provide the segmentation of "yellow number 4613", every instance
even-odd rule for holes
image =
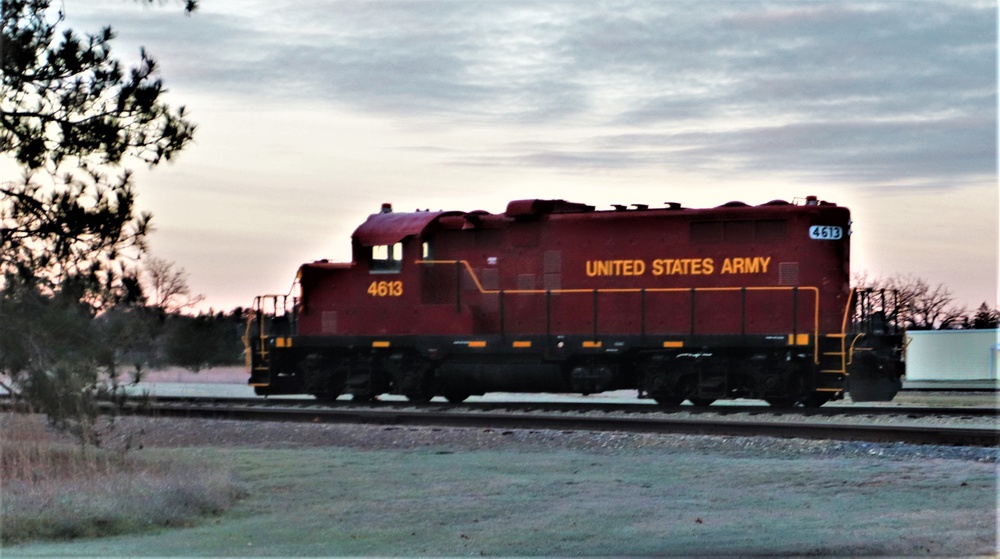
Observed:
[[[373,297],[398,297],[403,295],[403,281],[373,281],[366,292]]]

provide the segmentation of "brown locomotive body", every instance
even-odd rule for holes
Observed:
[[[392,392],[423,402],[438,394],[454,401],[489,392],[594,392],[630,388],[667,406],[687,400],[704,405],[721,398],[759,398],[777,405],[818,405],[849,393],[856,400],[891,399],[899,388],[902,371],[902,334],[881,312],[886,295],[859,297],[849,286],[850,210],[810,197],[798,205],[776,200],[756,207],[734,202],[717,208],[691,209],[672,203],[655,210],[642,205],[598,212],[591,206],[557,200],[512,201],[504,214],[449,212],[393,213],[387,205],[352,234],[352,263],[313,262],[299,268],[297,297],[259,296],[246,335],[250,382],[259,394],[308,393],[327,400],[348,393],[361,400]]]

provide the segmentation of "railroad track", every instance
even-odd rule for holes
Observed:
[[[321,403],[310,397],[304,398],[273,397],[269,398],[245,398],[189,396],[156,396],[157,401],[166,404],[200,403],[204,405],[272,406],[317,409],[388,409],[409,410],[413,409],[524,412],[573,413],[601,412],[643,415],[656,414],[737,415],[742,414],[769,416],[797,415],[805,417],[865,416],[903,416],[911,418],[927,417],[1000,418],[1000,408],[979,406],[947,407],[917,406],[875,406],[857,405],[843,406],[829,405],[818,408],[801,407],[782,409],[761,404],[751,405],[730,404],[706,406],[685,405],[667,408],[651,403],[530,401],[514,402],[467,402],[459,404],[436,402],[417,404],[399,400],[380,400],[368,402],[356,402],[348,400]]]
[[[156,397],[145,404],[134,398],[122,412],[167,417],[198,417],[261,421],[292,421],[316,423],[348,423],[506,429],[544,429],[568,431],[611,431],[641,433],[667,433],[727,436],[753,436],[991,447],[1000,445],[1000,432],[997,428],[998,409],[994,407],[866,406],[777,409],[760,405],[680,406],[671,409],[642,403],[514,402],[431,403],[418,405],[403,401],[392,401],[319,403],[310,398],[280,398]],[[923,420],[957,420],[973,421],[973,426],[912,424]],[[0,407],[9,409],[12,404],[3,397]]]
[[[643,404],[586,405],[555,403],[413,405],[405,402],[377,402],[367,403],[337,402],[332,405],[319,405],[315,401],[299,399],[214,399],[210,400],[158,398],[148,413],[160,416],[201,417],[262,421],[292,421],[316,423],[352,423],[506,429],[542,429],[572,431],[612,431],[642,433],[670,433],[727,436],[759,436],[967,446],[998,446],[1000,434],[993,419],[987,419],[988,426],[923,425],[886,422],[874,424],[863,420],[874,415],[893,414],[911,419],[945,417],[996,418],[997,410],[989,408],[929,408],[925,407],[883,408],[879,407],[777,410],[761,406],[719,406],[702,408],[686,406],[666,410]],[[832,415],[842,415],[851,421],[816,421]],[[635,412],[636,407],[646,408],[645,412]]]

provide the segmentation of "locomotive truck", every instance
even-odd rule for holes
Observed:
[[[515,200],[502,213],[445,211],[394,212],[388,203],[353,231],[351,262],[317,261],[300,266],[291,293],[256,297],[244,338],[250,383],[258,395],[309,394],[326,401],[349,393],[356,400],[371,400],[382,394],[400,394],[417,403],[439,395],[454,403],[486,392],[591,393],[629,388],[668,407],[687,401],[706,406],[719,399],[759,398],[775,406],[815,406],[850,395],[854,401],[891,400],[900,388],[903,371],[903,331],[890,313],[894,294],[850,288],[850,211],[812,196],[790,202],[777,200],[754,206],[734,201],[715,208],[687,208],[678,203],[618,205],[608,210],[562,200]]]

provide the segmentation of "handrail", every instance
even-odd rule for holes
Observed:
[[[634,288],[600,288],[536,289],[515,289],[511,290],[495,289],[485,289],[469,262],[465,260],[416,260],[415,263],[421,265],[462,265],[472,279],[479,293],[484,295],[501,294],[536,294],[611,293],[681,293],[700,292],[770,291],[812,291],[814,298],[814,312],[812,333],[814,350],[814,358],[818,363],[819,347],[818,337],[819,332],[820,296],[818,287],[812,286],[760,286],[681,288],[660,288],[656,287]]]
[[[268,356],[267,345],[267,339],[270,333],[265,326],[265,318],[267,314],[267,300],[273,301],[273,317],[277,317],[279,309],[278,305],[280,299],[282,315],[287,314],[288,295],[282,294],[268,294],[256,296],[247,318],[243,341],[246,352],[246,364],[248,371],[252,372],[253,366],[253,349],[251,341],[252,337],[258,337],[260,342],[257,353],[261,362],[265,362]],[[252,330],[256,323],[256,333]]]
[[[845,357],[845,367],[853,364],[853,359],[855,351],[855,347],[859,340],[866,335],[863,333],[858,333],[852,340],[847,354]]]
[[[856,303],[855,299],[857,292],[857,288],[852,288],[846,304],[843,316],[840,335],[847,335],[847,326],[851,311]]]

